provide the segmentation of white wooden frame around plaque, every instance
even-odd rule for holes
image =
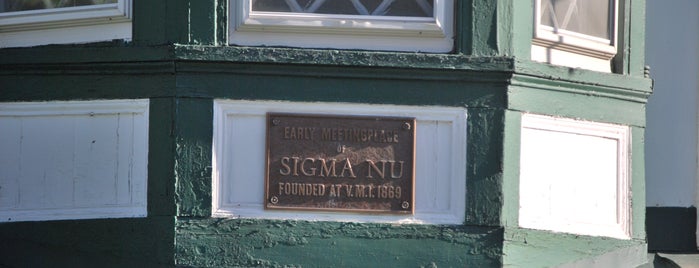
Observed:
[[[223,217],[339,221],[433,224],[462,224],[465,218],[466,182],[466,110],[462,108],[423,106],[376,105],[335,103],[314,103],[294,102],[214,100],[214,118],[212,190],[212,217]],[[265,146],[266,112],[302,113],[336,115],[361,115],[415,117],[417,121],[416,126],[415,211],[414,215],[376,215],[339,212],[279,211],[264,210]]]

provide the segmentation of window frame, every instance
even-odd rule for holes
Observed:
[[[229,0],[229,31],[228,43],[233,45],[254,46],[286,46],[312,48],[357,49],[400,51],[441,52],[450,52],[454,46],[454,27],[453,0],[434,0],[434,17],[412,17],[314,14],[287,12],[253,12],[249,1]]]
[[[619,0],[613,0],[610,7],[612,11],[609,18],[611,23],[610,35],[610,39],[597,37],[562,29],[557,30],[553,27],[541,24],[541,0],[534,0],[534,27],[532,43],[532,60],[545,62],[572,67],[579,67],[601,71],[611,72],[611,61],[618,52],[619,41],[620,13],[619,14],[620,5]],[[537,48],[558,51],[558,57],[565,57],[570,56],[571,60],[557,59],[551,59],[551,54],[557,54],[548,52],[543,55],[537,52]],[[579,65],[569,65],[567,62],[572,64],[577,61]]]
[[[115,39],[131,39],[132,0],[118,0],[117,3],[35,10],[4,12],[0,14],[0,41],[0,47],[30,46],[35,45],[105,41]],[[45,35],[37,39],[36,35]]]

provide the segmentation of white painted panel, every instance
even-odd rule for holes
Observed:
[[[527,228],[548,230],[580,234],[628,238],[630,234],[630,203],[628,171],[629,130],[626,126],[613,125],[525,114],[522,119],[520,171],[520,197],[519,226]]]
[[[214,101],[213,175],[213,217],[231,217],[318,220],[371,222],[404,222],[434,224],[459,224],[464,221],[466,185],[465,171],[466,163],[466,110],[461,108],[429,107],[325,103],[262,102],[218,100]],[[325,114],[395,116],[415,117],[417,121],[416,150],[416,197],[415,214],[411,216],[389,216],[331,212],[267,211],[263,209],[264,190],[265,158],[265,120],[267,112],[318,113],[320,110]]]
[[[146,189],[148,100],[116,100],[112,101],[88,101],[21,103],[0,103],[0,160],[0,200],[0,221],[50,220],[119,217],[138,217],[146,215]]]
[[[19,202],[19,192],[15,189],[19,189],[19,176],[14,176],[14,174],[18,174],[21,169],[20,162],[21,150],[21,146],[15,137],[21,137],[21,119],[10,117],[0,121],[0,150],[0,165],[3,165],[0,169],[0,209],[6,209],[18,207]]]

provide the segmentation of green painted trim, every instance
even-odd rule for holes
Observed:
[[[168,97],[174,95],[174,76],[170,75],[135,74],[111,74],[89,75],[70,75],[66,74],[46,75],[39,73],[31,75],[0,75],[0,101],[4,102],[11,101],[36,101],[69,100],[112,99],[131,99]]]
[[[628,0],[631,6],[629,10],[630,14],[628,29],[629,43],[624,48],[628,50],[629,55],[628,62],[629,69],[627,74],[641,77],[645,75],[645,28],[646,6],[646,0]]]
[[[573,94],[566,92],[539,90],[539,89],[517,86],[511,86],[508,95],[508,108],[515,110],[525,112],[547,115],[581,119],[590,121],[637,126],[641,127],[645,126],[645,104],[632,102],[610,98],[600,97],[584,93],[577,94]]]
[[[454,52],[457,54],[472,55],[473,48],[471,40],[474,32],[473,27],[473,0],[462,0],[454,2],[455,8],[455,47]]]
[[[500,74],[472,73],[445,73],[426,71],[362,69],[345,68],[285,66],[282,70],[277,66],[255,65],[229,65],[225,72],[214,73],[204,69],[192,69],[192,73],[183,73],[177,77],[178,95],[220,98],[254,100],[315,101],[381,104],[426,105],[434,105],[464,107],[505,107],[505,82],[502,78],[489,81],[478,81],[478,79],[488,79],[492,75],[496,77]],[[206,71],[201,74],[196,71]],[[477,81],[467,81],[473,78]],[[225,68],[214,68],[220,70]]]
[[[517,227],[519,223],[519,196],[520,188],[519,184],[520,160],[521,136],[521,112],[509,111],[505,111],[505,128],[503,142],[504,146],[503,159],[503,203],[502,210],[501,225],[506,227]]]
[[[503,235],[501,228],[463,226],[403,225],[330,222],[286,221],[238,219],[206,219],[178,218],[176,225],[176,265],[220,267],[227,266],[302,267],[412,267],[416,266],[429,267],[501,267],[501,251]]]
[[[176,107],[175,100],[168,98],[151,98],[149,106],[149,131],[148,170],[148,201],[147,203],[149,216],[170,216],[174,215],[176,207],[175,200],[175,159],[172,158],[175,152],[175,140],[172,132],[175,122],[175,111]]]
[[[515,68],[513,58],[503,57],[477,57],[449,54],[412,53],[399,52],[365,51],[320,49],[281,48],[265,47],[237,47],[195,46],[175,45],[175,57],[180,60],[195,61],[217,61],[251,63],[264,63],[330,66],[382,67],[401,68],[430,69],[461,70],[494,71],[511,71]]]
[[[510,52],[505,55],[511,55],[518,59],[531,59],[531,47],[533,35],[534,9],[533,1],[509,0],[509,4],[511,7],[506,15],[512,17],[511,24],[512,41],[510,51]]]
[[[515,73],[522,76],[538,77],[541,81],[548,80],[555,82],[561,81],[584,85],[599,86],[614,88],[625,89],[631,91],[638,91],[638,93],[643,94],[647,97],[652,91],[652,80],[641,76],[633,76],[599,72],[576,68],[571,68],[529,61],[521,61],[517,60],[515,66]],[[515,77],[517,80],[519,77]]]
[[[188,29],[188,38],[186,44],[201,45],[217,45],[218,30],[218,1],[187,0],[188,14],[187,14],[189,21],[187,31]],[[219,19],[225,20],[226,20],[227,16]],[[219,0],[224,2],[227,0]]]
[[[146,218],[83,220],[0,223],[0,267],[172,267],[174,263],[175,246],[173,242],[175,237],[175,217],[156,217],[150,216]]]
[[[472,8],[472,22],[470,39],[470,55],[479,56],[491,56],[502,55],[499,51],[498,36],[500,34],[509,34],[509,32],[499,33],[499,28],[498,23],[507,23],[498,21],[498,6],[503,0],[494,1],[490,0],[471,0]],[[509,18],[501,18],[505,20]]]
[[[699,253],[696,237],[697,225],[697,209],[694,207],[646,207],[646,219],[649,251],[654,252]]]
[[[174,124],[175,144],[175,175],[176,181],[175,200],[178,216],[186,216],[207,217],[211,215],[212,197],[212,182],[211,177],[213,121],[213,99],[177,98],[175,102],[175,120]]]
[[[468,110],[467,143],[467,203],[465,224],[472,225],[499,226],[501,221],[501,208],[503,204],[503,172],[502,168],[503,136],[505,121],[503,110],[473,108]]]
[[[549,91],[555,91],[576,94],[583,94],[600,97],[610,98],[632,102],[641,103],[646,103],[650,93],[650,89],[637,87],[635,88],[626,88],[611,83],[595,82],[574,82],[561,79],[559,80],[541,77],[515,74],[511,81],[511,86],[524,87]],[[644,79],[639,79],[635,81],[627,81],[626,85],[635,82],[641,83],[649,81]],[[610,82],[617,79],[606,79]]]
[[[69,66],[73,64],[118,63],[131,62],[134,64],[149,64],[152,62],[163,62],[172,61],[174,57],[173,46],[133,46],[133,44],[120,42],[106,42],[104,43],[98,43],[67,45],[55,45],[21,48],[6,48],[0,49],[0,71],[4,71],[8,69],[14,69],[16,65],[31,65],[36,68],[36,65],[47,64],[47,67],[58,65],[68,65]]]
[[[630,264],[632,268],[647,262],[645,240],[623,240],[601,237],[586,236],[516,228],[506,228],[503,252],[503,266],[524,267],[556,267],[567,264],[571,264],[583,260],[596,258],[607,253],[623,249],[628,249],[634,252],[644,254],[631,254],[625,256],[624,263]]]
[[[631,132],[630,159],[629,167],[630,169],[631,197],[632,204],[631,211],[631,226],[632,238],[644,240],[646,239],[646,188],[645,165],[645,127],[630,127]]]

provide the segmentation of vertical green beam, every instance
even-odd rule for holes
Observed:
[[[177,216],[207,217],[211,215],[212,194],[211,181],[211,168],[212,144],[213,100],[196,98],[176,98],[175,103],[175,112],[176,116],[174,128],[175,140],[175,165],[176,191],[175,198],[177,206]]]
[[[162,45],[182,42],[182,40],[187,40],[187,33],[189,24],[186,0],[159,0],[141,1],[135,0],[133,8],[133,39],[136,44],[143,45]]]
[[[455,1],[455,37],[456,35],[455,53],[469,55],[473,54],[473,43],[471,42],[473,33],[473,0],[464,0],[460,1]]]
[[[135,43],[142,45],[188,44],[212,45],[216,44],[218,35],[217,32],[220,28],[218,23],[220,6],[217,1],[177,0],[153,0],[149,1],[134,1],[133,11],[133,39]]]
[[[216,45],[218,36],[217,32],[219,27],[217,20],[221,19],[225,20],[226,17],[219,18],[218,13],[218,2],[226,2],[226,0],[212,1],[188,0],[188,6],[189,26],[187,44],[200,45]]]
[[[512,0],[466,0],[457,2],[457,40],[456,51],[463,54],[479,56],[514,56],[529,59],[532,31],[532,20],[533,6],[532,1]]]
[[[148,200],[147,205],[148,217],[161,216],[173,216],[175,212],[174,193],[175,188],[174,173],[174,142],[172,130],[173,125],[174,101],[170,98],[150,98],[149,119],[149,139],[148,162]]]
[[[456,14],[457,18],[457,52],[469,55],[482,56],[493,56],[498,55],[497,30],[497,12],[498,2],[490,0],[466,0],[462,1],[456,1],[458,13]]]
[[[505,111],[505,128],[503,141],[504,145],[503,160],[503,204],[501,222],[502,226],[506,227],[518,227],[519,201],[519,183],[520,161],[521,135],[521,112],[513,111]]]
[[[629,58],[629,69],[628,74],[638,76],[644,76],[645,66],[645,27],[646,5],[645,0],[626,0],[630,2],[630,18],[629,31],[630,39],[628,48]]]
[[[504,111],[499,109],[477,108],[469,109],[467,132],[467,198],[466,225],[499,226],[503,199],[502,186],[502,162],[504,122]]]
[[[619,5],[620,9],[618,15],[618,23],[619,23],[617,35],[618,42],[618,48],[613,67],[616,73],[638,76],[643,76],[645,71],[645,8],[645,0],[619,0]]]
[[[645,217],[646,207],[645,166],[644,148],[645,138],[645,128],[639,127],[631,127],[631,151],[630,172],[632,197],[632,204],[631,209],[632,215],[631,220],[632,238],[645,240],[646,236]]]
[[[512,34],[512,38],[510,41],[510,49],[511,53],[507,53],[519,59],[528,60],[531,58],[531,42],[533,35],[534,12],[533,7],[534,9],[533,1],[509,0],[508,4],[511,7],[505,15],[512,17],[510,24],[511,28],[509,30]]]

